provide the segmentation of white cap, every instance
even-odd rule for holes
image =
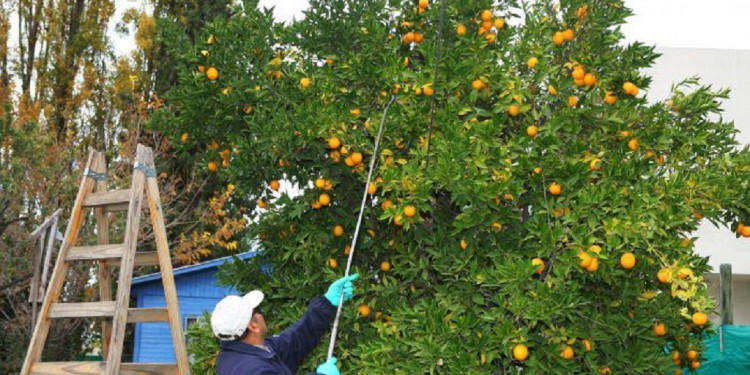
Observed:
[[[214,335],[221,340],[228,341],[239,339],[247,328],[255,309],[264,300],[264,294],[258,290],[254,290],[241,297],[234,295],[228,296],[222,299],[214,308],[211,318],[211,324]]]

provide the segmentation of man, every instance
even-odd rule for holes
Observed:
[[[221,350],[216,362],[219,375],[292,375],[310,352],[314,349],[335,318],[336,311],[343,293],[344,301],[352,298],[354,291],[352,281],[358,279],[358,273],[335,281],[324,295],[312,301],[301,319],[277,336],[267,338],[267,328],[264,317],[259,308],[265,296],[262,292],[255,289],[244,296],[227,296],[216,305],[211,318],[212,331],[221,341]],[[336,358],[334,357],[318,366],[315,374],[328,375],[340,375],[336,365]]]

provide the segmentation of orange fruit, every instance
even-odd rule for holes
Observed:
[[[268,206],[268,204],[261,198],[257,200],[257,206],[262,209],[266,209]]]
[[[189,136],[189,134],[187,133],[183,133],[181,136],[181,141],[184,143],[188,140]]]
[[[368,194],[373,195],[377,192],[377,184],[373,183],[369,183],[371,184],[368,184]]]
[[[584,346],[586,351],[588,352],[592,350],[592,347],[591,342],[587,339],[583,339],[582,342]]]
[[[352,156],[349,156],[345,158],[345,163],[348,167],[352,167],[356,165],[353,161],[351,157]]]
[[[201,73],[205,73],[205,66],[201,65],[199,66],[198,67],[198,71]]]
[[[565,40],[564,39],[563,33],[558,31],[553,34],[552,40],[555,45],[560,46],[564,43]]]
[[[549,189],[550,194],[555,195],[553,196],[558,196],[561,194],[562,190],[562,189],[561,185],[555,182],[554,182],[550,184]]]
[[[585,269],[590,272],[595,272],[598,270],[599,264],[598,257],[592,257],[591,264]]]
[[[520,111],[519,107],[515,105],[511,105],[508,110],[508,114],[513,117],[517,116],[520,112]]]
[[[611,368],[609,367],[604,367],[600,369],[599,372],[600,375],[610,375],[611,373]]]
[[[421,43],[424,39],[424,37],[422,33],[420,32],[415,32],[414,35],[414,42],[417,43]]]
[[[489,10],[484,10],[483,12],[482,10],[481,17],[480,15],[482,21],[487,22],[491,21],[493,17],[493,16],[492,12]]]
[[[490,33],[486,35],[485,34],[485,38],[488,43],[489,44],[493,44],[496,40],[496,35],[491,33]]]
[[[528,348],[523,344],[518,344],[516,345],[515,345],[512,351],[513,351],[513,356],[516,360],[521,361],[523,361],[528,358]]]
[[[477,32],[478,35],[482,35],[486,33],[487,32],[487,28],[483,27],[480,27]]]
[[[351,157],[352,162],[356,165],[358,165],[362,163],[362,154],[358,152],[353,152],[355,153],[352,153],[350,157]]]
[[[558,95],[558,91],[556,89],[553,85],[548,85],[548,93],[554,96]]]
[[[340,147],[341,145],[341,141],[336,137],[332,137],[328,139],[328,144],[329,148],[334,149],[336,149]]]
[[[333,234],[335,237],[339,237],[343,236],[344,232],[344,228],[340,225],[335,225],[333,229]]]
[[[697,357],[697,353],[696,351],[691,349],[686,352],[686,357],[691,360],[695,360]]]
[[[269,183],[269,185],[270,189],[274,191],[278,191],[280,187],[280,185],[279,181],[275,180],[271,180]]]
[[[209,80],[213,81],[217,79],[219,75],[219,74],[218,70],[214,67],[209,67],[206,71],[206,76]]]
[[[319,195],[318,201],[322,206],[326,206],[330,204],[331,200],[330,196],[327,194],[324,193]]]
[[[216,162],[212,161],[208,163],[207,167],[209,171],[214,172],[218,169],[218,165]]]
[[[585,75],[585,71],[579,66],[576,66],[573,70],[571,74],[572,77],[576,80],[580,80],[584,79]]]
[[[587,73],[584,77],[583,79],[586,86],[593,86],[597,81],[596,77],[591,73]]]
[[[626,252],[621,256],[620,260],[620,264],[623,268],[627,269],[631,269],[635,266],[636,262],[636,260],[635,255],[631,252]]]
[[[498,222],[494,222],[491,224],[493,228],[497,229],[498,231],[501,230],[502,230],[503,226]]]
[[[360,116],[361,114],[361,110],[360,108],[357,108],[350,110],[350,114],[354,116]]]
[[[426,9],[429,5],[429,1],[427,0],[419,0],[419,1],[418,5],[420,9]]]
[[[634,84],[630,82],[625,82],[622,87],[624,92],[630,95],[635,96],[639,93],[639,88]]]
[[[675,350],[676,351],[672,351],[671,359],[674,361],[679,361],[680,359],[680,354],[679,352]]]
[[[600,254],[601,252],[601,247],[597,245],[591,245],[588,249],[588,251],[596,254]]]
[[[574,356],[574,352],[573,348],[567,345],[565,345],[560,355],[563,359],[572,359]]]
[[[742,237],[748,238],[749,236],[750,238],[750,225],[745,225],[741,233]]]
[[[411,205],[409,205],[404,208],[404,215],[407,217],[413,217],[416,213],[417,211],[415,207]]]
[[[534,69],[538,63],[539,62],[538,58],[534,57],[532,57],[527,60],[527,66],[532,69]]]
[[[391,264],[387,261],[383,261],[380,265],[380,267],[383,272],[387,272],[390,271],[391,267]]]
[[[654,333],[658,336],[662,336],[666,335],[666,326],[663,324],[665,323],[656,323],[653,328]]]
[[[580,267],[585,269],[591,266],[594,257],[592,257],[588,252],[582,251],[584,252],[581,252],[577,255],[580,260],[579,265]]]
[[[607,91],[606,95],[605,96],[604,101],[608,104],[612,105],[613,104],[617,101],[617,96],[611,91]]]
[[[691,369],[695,370],[701,367],[701,363],[698,361],[693,361],[690,366],[691,368]]]
[[[309,78],[305,77],[300,80],[300,85],[302,88],[306,88],[310,86],[311,85],[311,81]]]
[[[575,107],[578,103],[578,98],[575,96],[569,96],[568,99],[568,106],[571,107]]]
[[[404,44],[408,44],[413,42],[415,38],[415,34],[413,32],[409,32],[403,36],[402,41]]]
[[[403,217],[400,215],[395,215],[393,219],[394,224],[398,226],[402,226],[403,224]]]
[[[431,96],[434,94],[434,90],[432,87],[428,85],[429,86],[424,86],[422,89],[424,94],[427,96]]]
[[[580,87],[585,85],[585,83],[583,79],[575,79],[574,82],[575,85]]]
[[[662,283],[666,283],[670,281],[672,272],[669,268],[663,268],[657,272],[657,279]]]
[[[741,222],[737,224],[736,232],[738,235],[742,235],[743,229],[744,231],[745,225]],[[188,134],[186,133],[182,135],[185,139],[187,137],[184,135]],[[183,141],[184,143],[184,140]]]
[[[465,26],[461,24],[456,27],[456,31],[457,35],[462,36],[464,36],[465,35],[467,30]]]
[[[531,263],[532,263],[533,266],[537,266],[535,273],[540,274],[545,270],[546,266],[542,258],[534,258]]]
[[[467,246],[467,244],[466,240],[462,238],[459,243],[460,246],[462,250],[466,250]]]
[[[640,146],[640,143],[638,139],[634,138],[633,138],[629,140],[627,145],[630,150],[633,151],[633,152],[638,150]]]
[[[313,205],[311,205],[313,209],[318,209],[322,208],[322,206],[319,201],[316,200],[316,201],[311,204]]]
[[[471,85],[473,89],[478,91],[479,90],[483,89],[485,85],[484,82],[478,79],[472,81]]]
[[[321,189],[325,188],[326,184],[326,180],[322,178],[317,178],[314,183],[316,188]]]
[[[542,168],[540,167],[535,167],[533,170],[534,173],[536,174],[540,174],[542,172]]]
[[[701,326],[705,325],[708,321],[708,315],[702,312],[695,312],[692,317],[692,323],[696,325]]]
[[[386,200],[381,204],[381,208],[384,210],[386,210],[391,207],[393,206],[393,202],[389,200]]]
[[[538,127],[533,125],[531,125],[527,127],[526,132],[527,135],[533,138],[537,136],[538,132]]]
[[[573,39],[574,37],[574,31],[571,29],[567,29],[562,32],[563,37],[565,41],[569,41]]]
[[[496,18],[493,23],[494,28],[498,30],[500,30],[504,27],[505,23],[505,21],[501,18]]]
[[[351,247],[350,245],[346,245],[344,250],[344,254],[347,255],[349,255],[351,251]]]
[[[329,266],[332,268],[337,268],[338,264],[337,260],[332,258],[331,257],[328,261]]]
[[[360,315],[364,317],[368,317],[370,315],[371,311],[370,307],[368,305],[364,304],[363,304],[358,307],[358,311]]]

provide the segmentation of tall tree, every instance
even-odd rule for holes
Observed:
[[[190,67],[179,69],[180,83],[168,98],[174,111],[172,140],[181,152],[215,167],[223,148],[235,146],[230,162],[217,170],[256,202],[251,231],[265,246],[264,256],[226,266],[222,280],[245,290],[261,288],[271,296],[268,309],[277,330],[299,318],[307,300],[321,293],[321,286],[343,274],[371,160],[376,163],[352,270],[360,273],[357,300],[345,308],[337,346],[343,373],[472,374],[666,373],[679,367],[698,368],[703,360],[702,341],[711,328],[706,319],[715,306],[702,281],[708,262],[694,252],[692,236],[702,218],[737,226],[750,219],[747,205],[750,150],[737,148],[734,124],[717,116],[727,92],[704,86],[694,79],[680,83],[662,102],[646,99],[651,78],[642,72],[658,58],[652,46],[624,42],[619,27],[632,12],[620,1],[445,1],[401,1],[312,0],[303,20],[289,27],[273,24],[268,14],[246,6],[245,13],[210,25],[206,32],[222,43],[199,42],[184,56]],[[373,152],[380,121],[386,123],[380,151]],[[297,185],[297,189],[276,193],[278,179]],[[201,352],[201,370],[211,373],[210,356]],[[266,262],[273,274],[258,273],[259,262]],[[307,364],[320,362],[323,345]]]

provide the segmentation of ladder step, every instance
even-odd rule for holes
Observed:
[[[100,192],[95,192],[86,194],[83,201],[83,207],[94,207],[112,205],[125,203],[126,204],[130,202],[131,190],[129,189],[124,189],[122,190],[116,190]]]
[[[150,252],[142,251],[144,252],[136,252],[134,266],[158,266],[159,264],[158,255],[156,251]],[[119,266],[121,262],[121,258],[115,258],[113,259],[107,260],[107,266],[114,267]]]
[[[98,260],[117,259],[122,258],[124,246],[123,244],[107,244],[105,245],[86,246],[78,247],[74,247],[70,248],[66,257],[65,261],[84,260]]]
[[[113,317],[115,310],[115,301],[102,301],[100,302],[70,303],[55,303],[50,307],[49,314],[49,318],[81,318],[104,317]]]
[[[52,305],[49,314],[49,318],[90,318],[113,317],[115,310],[115,301],[102,301],[98,302],[72,303],[56,303]],[[162,322],[169,320],[166,308],[129,308],[127,323]]]
[[[30,375],[96,375],[104,373],[106,366],[106,362],[86,361],[88,362],[38,362],[31,365]],[[168,363],[121,363],[119,375],[178,375],[178,369],[176,364]]]
[[[168,322],[168,314],[166,308],[130,308],[128,311],[127,323],[158,322]]]

